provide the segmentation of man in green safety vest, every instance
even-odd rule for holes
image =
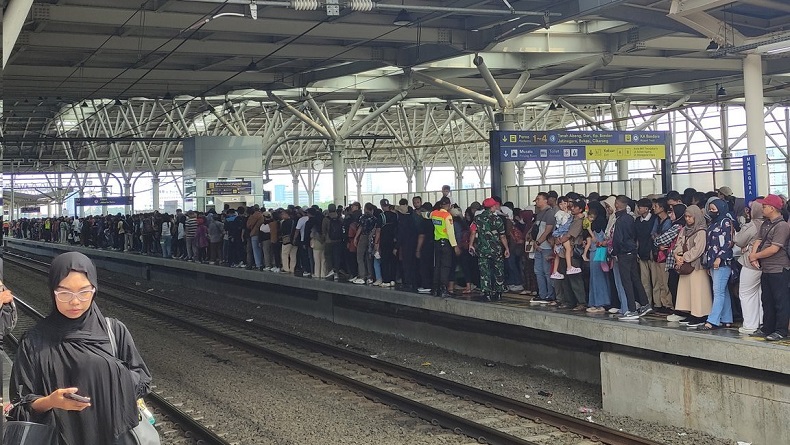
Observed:
[[[453,266],[454,255],[460,255],[460,248],[457,243],[453,225],[453,218],[449,210],[451,206],[451,202],[449,198],[445,196],[437,204],[438,208],[431,213],[431,220],[434,226],[434,258],[433,295],[445,298],[451,297],[447,291]]]

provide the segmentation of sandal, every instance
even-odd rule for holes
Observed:
[[[702,331],[709,331],[716,330],[720,328],[720,326],[715,325],[708,323],[703,324],[697,327],[697,330]]]

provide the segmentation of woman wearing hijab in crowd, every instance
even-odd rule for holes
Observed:
[[[734,243],[743,250],[738,260],[742,267],[740,274],[738,295],[741,303],[741,307],[744,320],[739,332],[749,335],[758,329],[762,321],[761,288],[761,281],[762,271],[754,266],[748,259],[749,255],[757,246],[753,245],[754,241],[758,238],[763,219],[762,204],[753,201],[749,206],[751,219],[742,225],[740,231],[735,235]]]
[[[681,323],[694,327],[702,325],[711,311],[712,303],[712,295],[710,281],[707,274],[703,268],[703,261],[706,249],[706,224],[702,210],[693,204],[687,208],[685,214],[685,220],[686,224],[675,245],[674,254],[676,263],[675,267],[679,269],[684,263],[690,263],[694,269],[692,273],[687,275],[680,275],[678,284],[677,299],[675,307],[678,311],[690,312],[691,317]]]
[[[713,199],[708,206],[708,212],[711,222],[706,231],[706,249],[703,259],[703,267],[708,269],[712,280],[713,302],[711,312],[705,324],[698,327],[699,330],[713,330],[722,327],[729,327],[733,321],[733,314],[730,294],[728,284],[731,273],[731,263],[733,256],[733,239],[734,231],[733,222],[726,202],[720,199]]]
[[[675,268],[675,257],[673,253],[675,245],[680,233],[686,225],[685,218],[686,206],[683,204],[677,204],[670,207],[668,215],[672,222],[669,229],[657,235],[654,240],[654,244],[658,250],[657,253],[657,262],[663,260],[668,274],[668,287],[672,296],[673,302],[673,307],[675,307],[677,296],[679,278],[679,274]],[[667,316],[667,320],[676,322],[685,320],[686,314],[677,311]]]
[[[590,262],[589,273],[590,281],[589,286],[588,307],[587,312],[594,313],[605,313],[604,306],[609,306],[611,293],[609,273],[604,271],[600,264],[606,261],[606,255],[601,256],[598,250],[607,248],[607,243],[605,239],[605,231],[607,224],[606,210],[599,202],[591,201],[588,205],[587,217],[590,222],[589,232],[591,235],[588,239],[588,249],[587,256],[583,259]]]
[[[89,258],[79,252],[69,252],[56,257],[50,266],[49,285],[53,306],[51,314],[32,328],[22,337],[12,371],[10,386],[10,395],[14,406],[11,414],[13,418],[51,425],[57,430],[59,445],[131,445],[136,443],[131,431],[139,422],[136,400],[146,395],[150,391],[151,376],[137,349],[127,328],[117,320],[111,321],[117,348],[116,359],[107,330],[107,322],[94,301],[97,288],[97,271]],[[84,403],[67,398],[67,394],[77,394],[91,399]]]

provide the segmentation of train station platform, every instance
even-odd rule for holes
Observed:
[[[601,386],[604,410],[640,419],[684,426],[735,440],[747,438],[754,443],[790,443],[790,429],[784,424],[790,412],[790,343],[771,343],[741,335],[734,328],[705,333],[689,329],[660,317],[645,317],[635,322],[624,322],[606,314],[588,314],[533,305],[520,296],[509,295],[500,303],[484,303],[454,298],[446,299],[382,288],[180,261],[157,257],[6,238],[7,247],[32,254],[52,256],[64,251],[79,250],[94,259],[98,267],[144,280],[159,281],[203,290],[244,295],[261,303],[285,307],[342,324],[380,332],[396,334],[470,355],[516,365],[540,368]]]

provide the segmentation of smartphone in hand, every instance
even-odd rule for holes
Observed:
[[[85,397],[74,393],[67,393],[63,396],[68,399],[83,403],[90,403],[91,399],[89,397]]]

